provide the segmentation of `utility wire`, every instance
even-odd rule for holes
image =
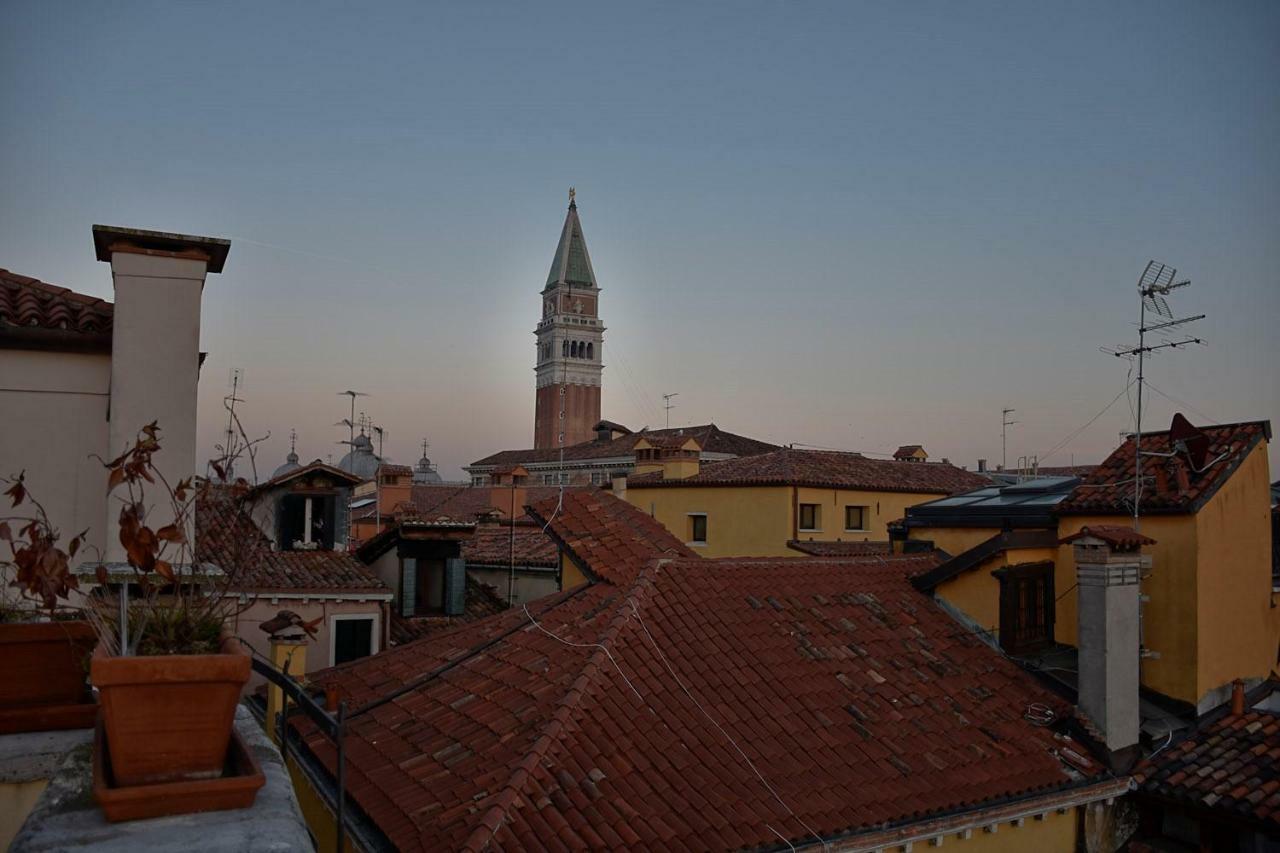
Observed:
[[[1185,401],[1164,392],[1152,384],[1148,378],[1144,382],[1145,386],[1170,402],[1186,408],[1199,417],[1203,418],[1210,423],[1215,422],[1216,419],[1193,406]]]
[[[1073,431],[1046,452],[1039,454],[1037,458],[1041,460],[1047,459],[1067,445],[1111,409],[1120,398],[1126,395],[1134,380],[1129,379],[1124,387],[1106,406],[1080,427]]]

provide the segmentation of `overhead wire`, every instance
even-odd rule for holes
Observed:
[[[1041,460],[1047,459],[1063,448],[1104,415],[1121,397],[1126,395],[1134,380],[1129,378],[1124,387],[1107,405],[1084,424],[1073,431],[1046,452],[1040,454],[1036,457]]]

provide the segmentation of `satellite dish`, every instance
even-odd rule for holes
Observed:
[[[1181,449],[1187,456],[1194,470],[1199,471],[1203,469],[1207,460],[1210,447],[1210,439],[1204,432],[1194,426],[1180,413],[1175,413],[1173,417],[1170,432],[1170,441],[1175,449]]]

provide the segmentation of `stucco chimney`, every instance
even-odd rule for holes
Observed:
[[[625,500],[627,489],[627,472],[623,471],[618,471],[611,474],[611,492],[617,497]]]
[[[977,464],[977,471],[980,473],[985,473],[987,470],[987,459],[978,459]]]
[[[1086,527],[1061,541],[1073,545],[1078,587],[1078,678],[1079,708],[1100,729],[1105,745],[1113,756],[1139,743],[1139,663],[1140,659],[1139,616],[1139,582],[1142,569],[1150,563],[1141,553],[1141,547],[1155,542],[1127,527]]]
[[[206,273],[221,273],[231,242],[214,238],[94,225],[93,234],[97,259],[111,264],[115,296],[112,342],[108,436],[108,456],[114,458],[135,440],[141,427],[154,421],[160,425],[161,450],[152,460],[156,468],[171,485],[196,473],[196,420],[201,300]],[[153,490],[147,503],[153,514],[146,521],[154,530],[172,520],[162,496]],[[116,536],[109,533],[106,537],[106,559],[111,562],[124,561],[124,552]],[[119,506],[112,500],[107,508],[106,531],[115,531]]]

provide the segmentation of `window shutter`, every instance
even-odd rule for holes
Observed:
[[[401,572],[400,607],[401,616],[412,617],[415,611],[416,599],[417,563],[416,558],[403,558]]]
[[[446,558],[445,595],[445,608],[446,614],[452,616],[461,615],[465,609],[465,561],[461,558]]]

